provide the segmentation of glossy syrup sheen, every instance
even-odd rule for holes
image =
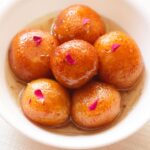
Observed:
[[[134,87],[134,88],[129,91],[122,91],[121,94],[122,99],[121,103],[122,111],[118,117],[110,124],[98,130],[94,131],[87,131],[76,128],[72,123],[70,123],[67,125],[61,128],[55,128],[43,127],[39,126],[45,130],[59,134],[72,135],[95,134],[93,133],[102,132],[106,130],[107,129],[108,130],[118,123],[128,115],[128,114],[134,107],[138,101],[140,97],[144,84],[144,78],[145,74],[143,73],[141,76],[141,77]],[[20,97],[22,92],[26,85],[26,84],[17,79],[11,71],[9,65],[7,61],[6,68],[6,72],[7,80],[10,91],[10,92],[16,101],[16,103],[20,109]],[[29,24],[24,28],[33,29],[41,29],[49,32],[53,25],[53,23],[58,13],[51,13],[41,18],[37,19]],[[107,32],[115,30],[125,31],[123,29],[110,19],[103,17],[103,19],[105,23],[107,31]],[[21,109],[20,112],[21,113],[22,113]]]

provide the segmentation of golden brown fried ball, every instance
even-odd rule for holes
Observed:
[[[85,41],[81,40],[73,40],[63,44],[56,48],[54,53],[51,56],[50,62],[51,64],[50,68],[51,68],[54,75],[57,81],[58,81],[63,85],[69,88],[76,88],[80,87],[93,77],[97,72],[98,64],[98,58],[96,49],[90,44]]]
[[[118,31],[114,31],[104,35],[97,40],[95,44],[95,48],[97,49],[99,57],[99,75],[102,80],[103,81],[112,84],[118,88],[119,89],[128,89],[132,87],[135,83],[141,74],[143,69],[143,64],[142,57],[140,51],[140,50],[134,40],[126,34],[122,32]]]
[[[83,87],[80,89],[76,90],[73,94],[72,99],[72,103],[71,114],[73,122],[79,127],[85,129],[97,129],[102,126],[107,124],[114,120],[119,113],[120,111],[120,104],[121,98],[119,93],[116,89],[111,86],[107,84],[96,82],[95,81],[87,84]]]
[[[47,32],[40,30],[24,30],[20,32],[19,32],[13,39],[11,43],[9,54],[9,60],[10,66],[15,75],[20,79],[26,82],[28,82],[35,79],[44,77],[48,77],[52,75],[51,74],[49,67],[49,60],[50,54],[58,45],[58,41],[51,35]]]
[[[99,14],[92,9],[87,6],[83,5],[73,5],[63,10],[58,16],[54,24],[53,29],[53,33],[61,43],[74,39],[81,39],[89,42],[93,44],[97,38],[105,33],[105,27],[103,22],[102,19]]]
[[[69,119],[70,109],[70,99],[69,95],[64,87],[63,87],[55,81],[47,79],[39,79],[33,81],[27,85],[26,89],[25,89],[21,98],[21,104],[24,114],[31,120],[42,125],[54,126],[59,126],[65,123]]]

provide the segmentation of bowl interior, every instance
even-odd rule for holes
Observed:
[[[39,1],[34,0],[26,1],[21,0],[9,3],[0,16],[0,40],[1,38],[0,57],[1,55],[0,64],[1,69],[0,80],[1,85],[0,88],[0,93],[1,97],[0,102],[0,114],[11,124],[16,128],[29,137],[33,139],[46,144],[63,148],[73,148],[75,149],[90,148],[107,145],[113,143],[126,137],[137,130],[139,128],[149,119],[150,113],[149,107],[150,103],[149,98],[148,100],[149,82],[150,66],[148,62],[148,57],[150,53],[148,49],[149,47],[148,38],[150,34],[149,27],[149,22],[147,22],[147,19],[143,9],[133,1],[132,0],[132,4],[129,0],[125,1],[117,0],[116,1],[106,0],[98,1],[100,0],[81,0],[83,1],[77,0],[68,1],[62,0],[57,0],[53,1],[45,0],[46,1],[38,0]],[[94,134],[84,134],[83,132],[77,131],[77,134],[60,134],[53,132],[49,132],[49,130],[41,128],[37,126],[28,120],[23,114],[19,106],[16,102],[16,98],[12,96],[8,84],[9,79],[13,77],[9,75],[6,69],[7,61],[7,54],[10,42],[12,38],[18,31],[22,29],[28,24],[34,20],[47,14],[51,12],[57,12],[68,6],[72,4],[76,4],[80,3],[88,5],[107,18],[114,21],[134,38],[141,50],[144,59],[145,67],[144,83],[142,84],[143,88],[142,93],[138,100],[128,114],[114,126],[103,132],[97,132]]]

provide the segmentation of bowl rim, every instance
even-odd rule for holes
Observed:
[[[33,134],[29,131],[22,130],[22,128],[16,124],[17,123],[7,117],[6,118],[7,114],[5,114],[4,107],[3,109],[0,105],[1,110],[0,108],[0,115],[7,123],[11,125],[20,132],[29,138],[40,143],[42,143],[46,145],[53,146],[58,148],[73,149],[83,149],[96,148],[100,146],[103,147],[107,145],[110,145],[120,141],[126,138],[134,133],[142,127],[150,118],[150,116],[149,115],[145,116],[141,122],[135,127],[130,128],[128,131],[129,132],[123,132],[118,135],[113,139],[110,140],[112,141],[108,141],[104,143],[100,144],[97,142],[90,143],[86,145],[77,145],[77,142],[74,142],[74,139],[77,137],[71,138],[70,142],[69,140],[67,145],[66,145],[68,138],[68,137],[60,135],[56,135],[58,139],[58,136],[62,138],[59,139],[65,138],[64,139],[65,142],[59,143],[59,146],[56,139],[55,141],[54,138],[51,142],[51,140],[48,141],[47,139],[46,141],[40,137]],[[1,11],[0,18],[10,9],[17,4],[20,0],[6,0],[1,6]],[[147,89],[148,87],[149,82],[146,83]],[[147,92],[148,94],[148,89]],[[90,139],[89,137],[88,139]]]

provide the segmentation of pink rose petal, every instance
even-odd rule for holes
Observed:
[[[66,60],[68,64],[73,65],[76,63],[74,59],[72,57],[70,53],[68,53],[65,58],[65,60]]]
[[[116,44],[118,43],[114,44],[113,44],[111,48],[112,52],[115,52],[120,46],[120,44]]]
[[[84,25],[85,25],[90,22],[90,19],[86,18],[83,18],[82,23]]]
[[[39,89],[38,89],[34,91],[35,96],[39,99],[39,101],[43,103],[44,101],[44,96],[41,90]]]
[[[39,36],[33,36],[33,39],[37,47],[38,46],[41,44],[42,40],[43,39]]]
[[[97,99],[89,106],[89,110],[91,110],[91,111],[96,109],[98,103],[98,99]]]

